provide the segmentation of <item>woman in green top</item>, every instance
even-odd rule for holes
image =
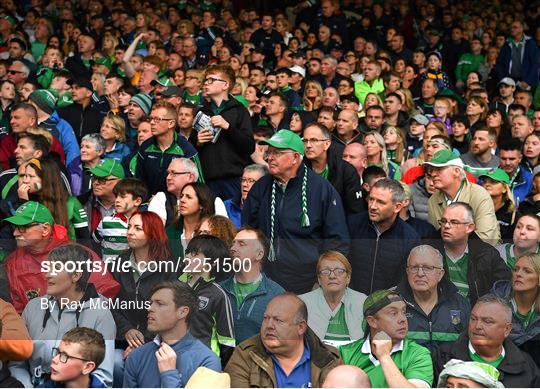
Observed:
[[[512,309],[512,328],[509,338],[521,349],[529,353],[538,366],[540,359],[540,254],[532,253],[518,257],[513,270],[511,281],[500,280],[495,283],[492,290],[494,294],[505,299]]]
[[[60,224],[66,228],[70,239],[89,239],[88,219],[86,212],[80,202],[74,196],[70,196],[61,177],[60,169],[57,163],[53,160],[49,158],[44,158],[40,160],[32,159],[21,168],[24,174],[19,177],[19,182],[18,195],[20,200],[24,202],[30,200],[39,202],[46,206],[51,212],[54,218],[56,224]]]
[[[382,167],[385,171],[390,179],[401,180],[401,174],[399,166],[395,163],[388,160],[386,147],[384,139],[381,134],[375,131],[370,131],[365,135],[363,145],[366,147],[368,166],[374,165]]]
[[[393,126],[389,126],[382,133],[386,148],[388,160],[397,164],[397,165],[401,165],[404,161],[405,153],[405,137],[401,129]]]
[[[514,270],[516,259],[528,253],[539,253],[540,231],[540,217],[535,214],[525,214],[518,219],[513,233],[513,243],[506,243],[498,246],[497,249],[510,270]]]

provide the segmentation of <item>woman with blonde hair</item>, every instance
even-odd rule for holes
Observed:
[[[506,172],[501,168],[498,168],[492,172],[488,172],[479,176],[479,179],[482,181],[482,185],[490,195],[493,203],[497,219],[499,224],[502,241],[508,241],[512,240],[513,230],[516,214],[516,206],[510,185],[510,178]]]
[[[396,163],[388,160],[384,138],[381,134],[375,131],[371,131],[365,135],[363,144],[366,148],[368,166],[374,165],[379,166],[386,172],[389,178],[397,180],[400,180],[401,174],[399,167]]]
[[[522,350],[530,354],[532,358],[538,366],[540,359],[540,254],[536,253],[529,253],[518,258],[513,269],[511,281],[503,280],[497,281],[494,285],[492,291],[494,294],[506,300],[512,311],[512,328],[508,338],[517,346]]]
[[[386,148],[387,152],[387,156],[388,160],[394,162],[399,165],[404,162],[405,152],[405,137],[402,130],[400,128],[392,126],[388,126],[382,133]]]
[[[378,105],[382,107],[383,106],[383,102],[381,98],[378,94],[371,92],[366,95],[366,96],[363,107],[359,114],[359,118],[365,117],[367,109],[371,107],[372,106]]]
[[[303,105],[305,110],[309,112],[318,111],[322,107],[323,91],[321,85],[316,81],[312,80],[308,80],[305,85],[304,93],[303,98]]]
[[[319,288],[299,296],[305,302],[308,312],[308,325],[323,342],[336,346],[342,345],[364,337],[362,326],[363,319],[363,304],[367,296],[348,287],[351,279],[352,269],[350,262],[342,253],[335,251],[327,251],[320,256],[316,266]]]
[[[103,158],[112,158],[120,162],[125,158],[131,154],[131,150],[129,148],[124,142],[126,141],[125,128],[125,123],[121,116],[110,113],[103,119],[100,130],[100,134],[105,141],[106,145],[105,154],[104,152]]]

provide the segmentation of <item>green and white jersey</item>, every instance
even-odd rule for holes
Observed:
[[[103,261],[106,262],[113,260],[123,252],[129,249],[129,246],[127,242],[127,236],[128,220],[123,214],[114,213],[113,215],[103,217],[95,231],[93,237],[96,242],[101,244]]]
[[[445,248],[444,259],[448,269],[448,275],[451,282],[457,287],[460,294],[466,298],[468,298],[469,292],[469,286],[467,277],[468,273],[469,258],[468,255],[468,246],[460,257],[456,258],[452,257]]]
[[[345,315],[345,307],[342,302],[338,308],[330,319],[326,333],[323,341],[335,341],[340,342],[347,343],[351,340],[350,337]]]
[[[503,346],[502,351],[498,358],[492,361],[487,361],[477,354],[472,345],[469,341],[468,347],[469,351],[469,355],[473,361],[487,364],[495,368],[499,368],[498,367],[504,358],[505,356],[505,350]]]
[[[434,377],[432,360],[429,350],[413,341],[406,339],[393,346],[391,353],[391,358],[406,379],[412,383],[419,384],[426,387],[430,387]],[[354,365],[365,371],[371,382],[371,386],[375,388],[382,388],[389,387],[378,359],[371,354],[370,338],[369,336],[365,339],[361,339],[349,344],[339,347],[340,354],[344,364]]]

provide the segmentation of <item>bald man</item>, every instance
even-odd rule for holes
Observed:
[[[347,145],[354,142],[361,143],[363,142],[362,134],[358,130],[358,117],[355,111],[347,109],[343,109],[339,114],[336,124],[336,129],[333,140],[344,145]]]
[[[364,170],[367,166],[367,152],[364,144],[354,142],[347,145],[344,149],[342,157],[345,161],[351,164],[356,169],[361,181],[362,174]]]
[[[371,388],[371,383],[367,374],[361,369],[355,366],[349,365],[342,365],[336,367],[329,372],[321,388]]]

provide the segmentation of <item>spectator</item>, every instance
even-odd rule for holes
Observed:
[[[364,169],[367,167],[367,155],[365,147],[359,143],[353,142],[353,143],[346,145],[343,152],[342,159],[350,163],[355,168],[360,178],[360,184],[362,184],[362,180],[361,180]]]
[[[16,60],[10,65],[8,70],[7,79],[12,82],[15,86],[17,90],[21,90],[20,89],[26,82],[30,75],[30,69],[25,63],[20,60]]]
[[[166,171],[160,167],[168,166],[173,159],[181,157],[192,159],[199,166],[199,158],[195,149],[183,136],[179,136],[175,131],[177,120],[177,116],[176,109],[170,103],[163,102],[152,105],[152,109],[149,117],[153,136],[144,142],[139,148],[136,165],[136,177],[145,182],[148,186],[149,194],[153,195],[160,191],[166,191]]]
[[[96,132],[97,128],[101,126],[103,120],[107,113],[108,109],[101,104],[99,99],[94,92],[90,78],[75,78],[68,81],[68,85],[71,85],[71,89],[73,97],[73,104],[58,110],[58,113],[61,118],[68,122],[71,127],[76,130],[75,134],[79,142],[85,135]]]
[[[324,343],[335,346],[346,344],[363,337],[364,333],[361,324],[363,319],[361,307],[367,297],[362,293],[356,292],[348,287],[351,280],[352,267],[347,258],[341,253],[334,251],[328,251],[319,257],[317,264],[317,271],[319,288],[299,296],[306,304],[308,311],[308,325]]]
[[[364,135],[364,146],[366,149],[367,158],[368,162],[368,166],[379,166],[387,173],[389,178],[397,180],[401,180],[401,172],[398,165],[394,162],[388,159],[386,147],[383,136],[376,131],[370,131]]]
[[[346,214],[358,213],[365,209],[365,205],[361,198],[361,190],[359,177],[353,166],[343,160],[337,151],[331,148],[331,136],[328,130],[322,125],[315,123],[311,123],[305,127],[303,141],[305,150],[306,166],[310,167],[313,171],[330,182],[339,194],[342,200]],[[338,129],[340,122],[338,118]]]
[[[231,199],[226,200],[224,203],[228,216],[234,224],[236,228],[241,228],[241,216],[243,205],[247,198],[249,192],[253,186],[257,181],[268,173],[268,169],[263,165],[253,164],[245,167],[241,180],[241,191],[240,195],[237,195]]]
[[[5,219],[5,221],[15,226],[14,233],[17,243],[17,248],[6,259],[5,266],[10,292],[11,301],[18,312],[22,312],[30,299],[45,294],[47,282],[46,278],[42,271],[41,263],[46,260],[51,250],[68,242],[66,228],[55,223],[50,211],[43,205],[33,201],[29,201],[20,206],[14,216]],[[94,283],[98,291],[105,296],[114,297],[118,291],[118,285],[107,271],[103,276],[93,272],[90,276],[90,281]],[[88,250],[88,255],[93,262],[101,262],[96,254]]]
[[[358,118],[357,113],[353,111],[348,109],[343,109],[339,114],[337,119],[336,126],[336,130],[334,134],[332,134],[332,143],[346,146],[353,143],[361,143],[365,135],[358,130]]]
[[[348,223],[351,234],[351,241],[352,288],[363,293],[370,294],[374,291],[397,285],[406,267],[406,261],[410,250],[418,244],[419,237],[415,231],[410,227],[398,216],[405,196],[403,188],[398,182],[384,177],[371,186],[368,199],[368,212],[358,215],[349,216]]]
[[[515,225],[516,213],[516,205],[509,185],[510,179],[504,170],[498,167],[496,170],[481,175],[482,185],[490,195],[493,201],[495,211],[501,234],[501,238],[505,243],[512,238],[513,229]]]
[[[490,173],[499,166],[499,158],[491,152],[496,147],[497,141],[497,134],[495,130],[487,127],[483,127],[476,130],[470,143],[470,151],[460,157],[464,164],[464,169],[472,173],[477,176]]]
[[[524,21],[516,20],[511,23],[511,35],[504,44],[497,59],[496,70],[498,78],[511,77],[518,82],[520,87],[526,90],[535,87],[538,83],[538,59],[539,54],[537,46],[532,38],[524,34]]]
[[[82,175],[82,170],[80,166],[80,149],[76,138],[72,128],[68,122],[61,118],[55,110],[56,99],[49,91],[40,89],[33,92],[29,98],[30,103],[36,108],[37,114],[37,122],[38,126],[48,129],[61,143],[65,152],[66,158],[66,167],[70,174],[70,181],[72,190],[74,194],[78,195],[80,190]]]
[[[524,214],[518,218],[513,233],[512,243],[506,243],[497,247],[499,253],[510,270],[513,271],[516,263],[516,259],[526,254],[536,253],[539,251],[540,233],[540,218],[534,214]]]
[[[288,130],[281,130],[268,139],[259,143],[270,146],[266,153],[270,174],[261,178],[252,188],[242,209],[242,223],[261,230],[270,238],[269,275],[287,290],[304,293],[311,289],[316,279],[315,270],[308,265],[314,265],[313,258],[319,256],[323,251],[334,249],[347,253],[347,248],[345,242],[348,238],[348,232],[344,220],[345,216],[339,195],[328,182],[306,167],[302,162],[304,154],[304,146],[299,136]],[[282,206],[287,201],[287,210]]]
[[[70,239],[88,239],[90,236],[88,230],[88,218],[85,210],[77,198],[69,194],[62,180],[59,167],[56,162],[49,158],[43,158],[40,160],[34,158],[22,165],[19,170],[24,173],[19,177],[22,179],[19,183],[18,190],[18,196],[21,203],[30,200],[39,202],[46,206],[53,216],[56,223],[66,228]]]
[[[105,152],[103,155],[104,158],[110,158],[115,159],[120,163],[132,153],[129,147],[125,144],[126,140],[125,129],[125,122],[121,117],[113,114],[108,114],[103,120],[101,124],[100,133],[105,142]]]
[[[444,211],[447,206],[457,201],[469,204],[473,211],[475,230],[479,237],[485,241],[493,245],[498,244],[500,237],[500,233],[496,219],[493,203],[487,191],[479,186],[471,183],[465,179],[462,160],[457,157],[449,150],[441,150],[436,153],[430,161],[425,163],[427,174],[433,178],[434,185],[437,190],[437,192],[429,198],[429,221],[433,226],[437,227]]]
[[[504,387],[504,385],[499,381],[500,373],[497,369],[487,363],[475,362],[466,362],[455,359],[452,359],[444,365],[444,370],[440,373],[437,387],[467,387],[471,388],[475,387],[498,388]]]
[[[106,145],[104,140],[100,134],[88,134],[81,139],[81,161],[83,165],[83,176],[81,188],[81,194],[83,195],[88,193],[91,189],[91,179],[92,177],[89,170],[99,165],[103,157],[105,151]]]
[[[210,99],[210,104],[205,105],[202,111],[211,117],[212,126],[222,130],[216,140],[210,130],[198,132],[198,146],[200,150],[201,163],[204,167],[205,178],[215,195],[226,200],[233,197],[240,189],[240,181],[243,169],[251,161],[250,156],[255,150],[250,117],[248,110],[236,100],[229,97],[229,93],[235,84],[235,77],[230,66],[216,66],[208,69],[205,76],[204,93]]]
[[[308,314],[306,305],[302,300],[292,293],[284,293],[273,298],[267,305],[259,334],[252,337],[240,344],[235,351],[225,370],[231,377],[231,387],[244,387],[255,386],[263,388],[312,386],[320,387],[329,371],[340,363],[339,355],[335,349],[323,344],[307,325]],[[259,361],[264,361],[267,369],[262,368]],[[289,366],[296,364],[295,368],[291,370]],[[287,374],[284,369],[291,372]]]
[[[106,354],[106,348],[105,341],[102,334],[93,329],[84,327],[77,327],[64,334],[58,347],[53,348],[53,356],[51,364],[51,372],[50,379],[44,382],[40,387],[56,387],[60,385],[94,388],[100,388],[105,386],[93,372],[100,366],[104,359]]]
[[[262,325],[264,312],[269,301],[284,291],[282,287],[272,280],[262,271],[268,254],[268,247],[266,238],[261,231],[248,227],[244,227],[237,232],[230,251],[234,266],[239,266],[239,271],[235,272],[233,276],[222,282],[220,284],[227,294],[231,305],[234,319],[234,331],[237,345],[258,333]]]
[[[522,113],[513,114],[510,112],[509,116],[511,119],[511,129],[512,137],[517,138],[523,143],[527,136],[533,133],[534,129],[531,120],[526,116],[524,112]]]
[[[530,386],[538,385],[540,374],[538,368],[530,356],[521,350],[508,338],[512,327],[512,312],[504,300],[491,294],[488,294],[480,298],[471,311],[471,316],[468,327],[468,333],[463,333],[455,343],[448,344],[435,351],[433,358],[436,375],[441,373],[445,363],[452,359],[458,359],[464,361],[472,361],[486,363],[498,369],[501,373],[501,381],[505,387]]]
[[[111,312],[106,308],[107,303],[104,297],[99,295],[90,279],[91,274],[84,265],[88,259],[88,250],[81,246],[73,243],[52,249],[49,254],[45,269],[47,269],[47,293],[42,297],[32,299],[26,306],[22,314],[23,319],[34,342],[34,348],[31,358],[27,361],[13,363],[10,369],[15,377],[27,386],[37,386],[43,383],[48,374],[54,374],[51,365],[52,358],[51,347],[57,347],[61,341],[60,337],[70,330],[77,327],[87,327],[95,330],[102,334],[105,341],[105,356],[102,363],[98,366],[95,374],[104,386],[110,386],[112,382],[114,350],[114,342],[116,330]],[[80,272],[67,272],[66,263],[73,263]],[[61,314],[62,320],[57,319]]]
[[[339,348],[340,354],[345,364],[355,365],[365,371],[369,378],[373,387],[387,387],[391,388],[406,387],[429,387],[434,379],[432,362],[429,350],[413,341],[406,338],[408,331],[406,312],[406,304],[401,296],[389,290],[382,289],[370,294],[363,304],[364,323],[367,336],[354,342]]]
[[[436,241],[436,246],[442,254],[444,258],[445,269],[451,282],[458,288],[460,294],[470,300],[472,306],[478,298],[488,292],[495,281],[503,279],[509,279],[510,275],[508,270],[496,249],[487,243],[479,239],[475,231],[474,214],[470,205],[463,202],[454,202],[445,209],[438,223],[441,229],[442,242]]]
[[[500,167],[507,173],[510,178],[509,184],[516,204],[519,205],[528,195],[531,192],[533,184],[533,178],[531,173],[526,168],[522,167],[521,162],[523,161],[522,144],[518,139],[513,138],[499,142],[499,153]]]
[[[383,81],[380,77],[381,73],[381,67],[379,63],[375,60],[370,60],[366,65],[364,71],[364,80],[360,82],[355,82],[355,94],[362,105],[363,104],[368,93],[374,93],[381,94],[384,90],[384,85]]]
[[[334,368],[329,372],[321,388],[371,388],[371,383],[366,373],[361,369],[355,366],[347,365],[342,365]]]
[[[133,301],[137,301],[139,305],[122,310],[121,306],[112,310],[117,330],[115,346],[115,362],[114,381],[115,385],[122,385],[124,366],[124,360],[130,352],[152,340],[153,336],[147,329],[148,310],[142,305],[150,300],[150,291],[153,286],[163,281],[170,281],[177,278],[176,262],[173,262],[167,236],[159,217],[152,212],[141,212],[137,211],[130,217],[127,228],[127,243],[130,248],[115,260],[120,264],[130,263],[129,272],[121,271],[122,265],[115,265],[112,275],[120,283],[120,290],[115,301],[128,304]]]
[[[539,348],[540,342],[540,321],[538,313],[540,312],[540,296],[539,292],[540,270],[540,255],[536,253],[519,256],[512,272],[512,281],[498,281],[494,284],[492,292],[499,297],[505,299],[512,310],[512,329],[508,338],[518,347],[529,354],[538,366],[540,354]]]
[[[125,387],[183,387],[198,367],[203,366],[216,371],[221,371],[219,359],[212,351],[190,333],[190,320],[197,308],[198,301],[196,293],[188,286],[177,281],[156,283],[150,292],[150,304],[148,310],[148,330],[160,336],[132,351],[126,361],[123,385]]]
[[[428,245],[421,245],[412,249],[407,260],[407,268],[406,275],[397,287],[396,290],[407,303],[408,323],[409,329],[408,338],[433,351],[437,346],[457,340],[460,334],[466,327],[469,320],[470,310],[470,305],[467,299],[460,295],[456,286],[449,281],[445,273],[442,254],[434,248]]]
[[[31,357],[33,348],[33,343],[28,333],[25,323],[17,313],[12,305],[3,299],[0,299],[0,351],[2,356],[0,359],[0,371],[2,371],[2,375],[7,374],[7,365],[3,364],[7,361],[14,361],[25,360]],[[7,382],[0,381],[3,384]]]

